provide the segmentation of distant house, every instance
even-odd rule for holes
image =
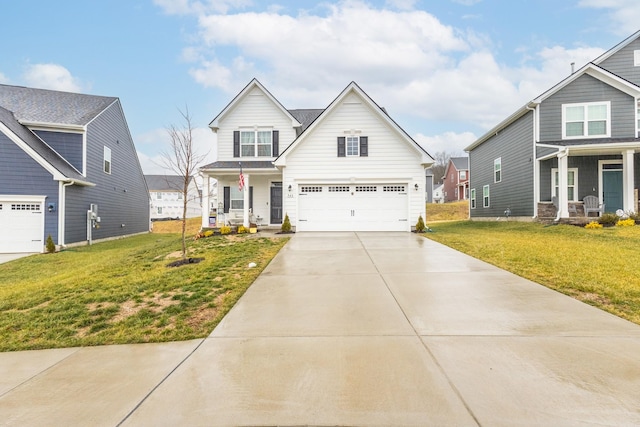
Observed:
[[[183,197],[184,193],[183,189],[184,181],[183,177],[174,175],[145,175],[145,179],[149,190],[150,210],[150,216],[151,220],[164,219],[181,219],[183,214]],[[201,194],[194,178],[189,179],[187,194],[187,218],[199,217],[202,211],[201,204]]]
[[[433,195],[433,203],[444,203],[444,199],[443,192],[444,185],[440,184],[434,188]]]
[[[493,217],[502,216],[507,209],[513,217],[533,218],[551,216],[558,219],[584,215],[583,200],[586,196],[595,196],[607,212],[623,211],[637,211],[637,193],[640,182],[640,169],[637,165],[640,157],[640,33],[639,31],[598,58],[570,75],[553,87],[523,106],[468,147],[471,169],[470,218]]]
[[[464,200],[468,200],[469,178],[469,161],[468,157],[452,157],[447,164],[443,178],[443,192],[444,202],[450,202]]]
[[[42,252],[48,234],[58,246],[149,231],[148,191],[119,98],[79,94],[4,85],[0,86],[0,253],[23,252]]]
[[[379,106],[353,81],[324,109],[288,110],[255,78],[211,121],[210,127],[218,136],[218,161],[200,168],[205,180],[203,195],[209,196],[208,177],[218,180],[218,200],[222,202],[218,217],[221,222],[278,226],[286,214],[297,231],[410,231],[420,215],[425,216],[425,168],[433,163],[431,156],[421,147]],[[203,226],[209,225],[210,203],[204,200]]]

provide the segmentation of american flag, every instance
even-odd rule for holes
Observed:
[[[239,183],[239,191],[243,191],[243,190],[245,186],[245,181],[243,173],[241,164],[240,164]]]

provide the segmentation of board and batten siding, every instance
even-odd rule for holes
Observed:
[[[630,43],[608,58],[600,63],[599,65],[603,68],[637,85],[640,85],[640,66],[634,66],[634,51],[640,50],[640,37]]]
[[[39,130],[35,130],[34,133],[36,134],[54,150],[76,169],[79,173],[83,173],[83,133],[58,132]]]
[[[470,209],[471,217],[503,217],[507,208],[511,209],[511,216],[524,217],[532,217],[534,213],[534,183],[533,168],[534,164],[533,153],[533,112],[528,112],[499,133],[469,152],[470,174],[470,189],[476,189],[476,209]],[[501,182],[494,183],[494,162],[496,158],[501,158]],[[483,207],[483,189],[484,185],[489,185],[490,193],[490,205],[487,209]]]
[[[66,204],[65,243],[72,243],[86,240],[87,212],[91,203],[98,204],[98,215],[101,219],[100,228],[93,230],[93,239],[107,238],[149,231],[149,194],[133,143],[119,101],[107,108],[87,126],[87,180],[96,184],[95,187],[87,187],[71,186],[66,189],[67,200]],[[104,146],[111,148],[111,174],[105,173],[103,168]]]
[[[42,208],[45,216],[45,226],[43,238],[43,243],[50,233],[55,243],[58,237],[58,208],[53,212],[48,212],[46,208],[48,203],[53,203],[59,207],[59,193],[58,182],[53,180],[53,176],[4,134],[0,132],[0,195],[17,195],[46,196],[45,204]]]
[[[390,126],[357,95],[353,93],[346,96],[341,104],[328,114],[317,127],[309,130],[304,140],[287,155],[283,176],[283,186],[286,190],[290,184],[296,190],[301,183],[370,183],[374,184],[395,183],[406,184],[409,197],[409,224],[414,226],[420,214],[424,216],[425,204],[424,196],[425,170],[420,164],[421,154],[408,143],[403,136]],[[352,129],[358,131],[357,136],[368,136],[368,153],[366,157],[355,156],[337,157],[337,139]],[[283,203],[284,212],[288,214],[293,224],[297,219],[297,190],[290,194],[284,193]],[[413,187],[417,183],[421,191],[415,191]]]
[[[218,160],[222,161],[239,160],[266,160],[276,158],[260,157],[233,157],[233,132],[242,128],[249,128],[254,126],[268,128],[279,131],[279,152],[282,153],[287,146],[296,138],[295,130],[292,126],[291,119],[258,88],[255,88],[247,94],[243,100],[235,105],[223,118],[220,123],[220,127],[217,132],[218,150]]]
[[[635,137],[636,128],[636,108],[634,98],[589,75],[583,75],[542,102],[540,106],[540,142],[562,141],[562,104],[611,101],[611,138]]]

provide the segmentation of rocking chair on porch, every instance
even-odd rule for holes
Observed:
[[[590,212],[595,212],[600,216],[604,213],[605,205],[599,203],[598,197],[590,195],[591,196],[585,196],[583,200],[584,204],[584,212],[586,217],[588,217]]]

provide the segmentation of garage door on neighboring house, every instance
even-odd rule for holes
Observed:
[[[408,222],[408,205],[407,184],[311,184],[298,186],[298,218],[297,231],[411,231]]]
[[[15,199],[0,199],[0,253],[9,253],[42,252],[44,244],[43,236],[44,232],[44,197],[28,199],[20,197]]]

